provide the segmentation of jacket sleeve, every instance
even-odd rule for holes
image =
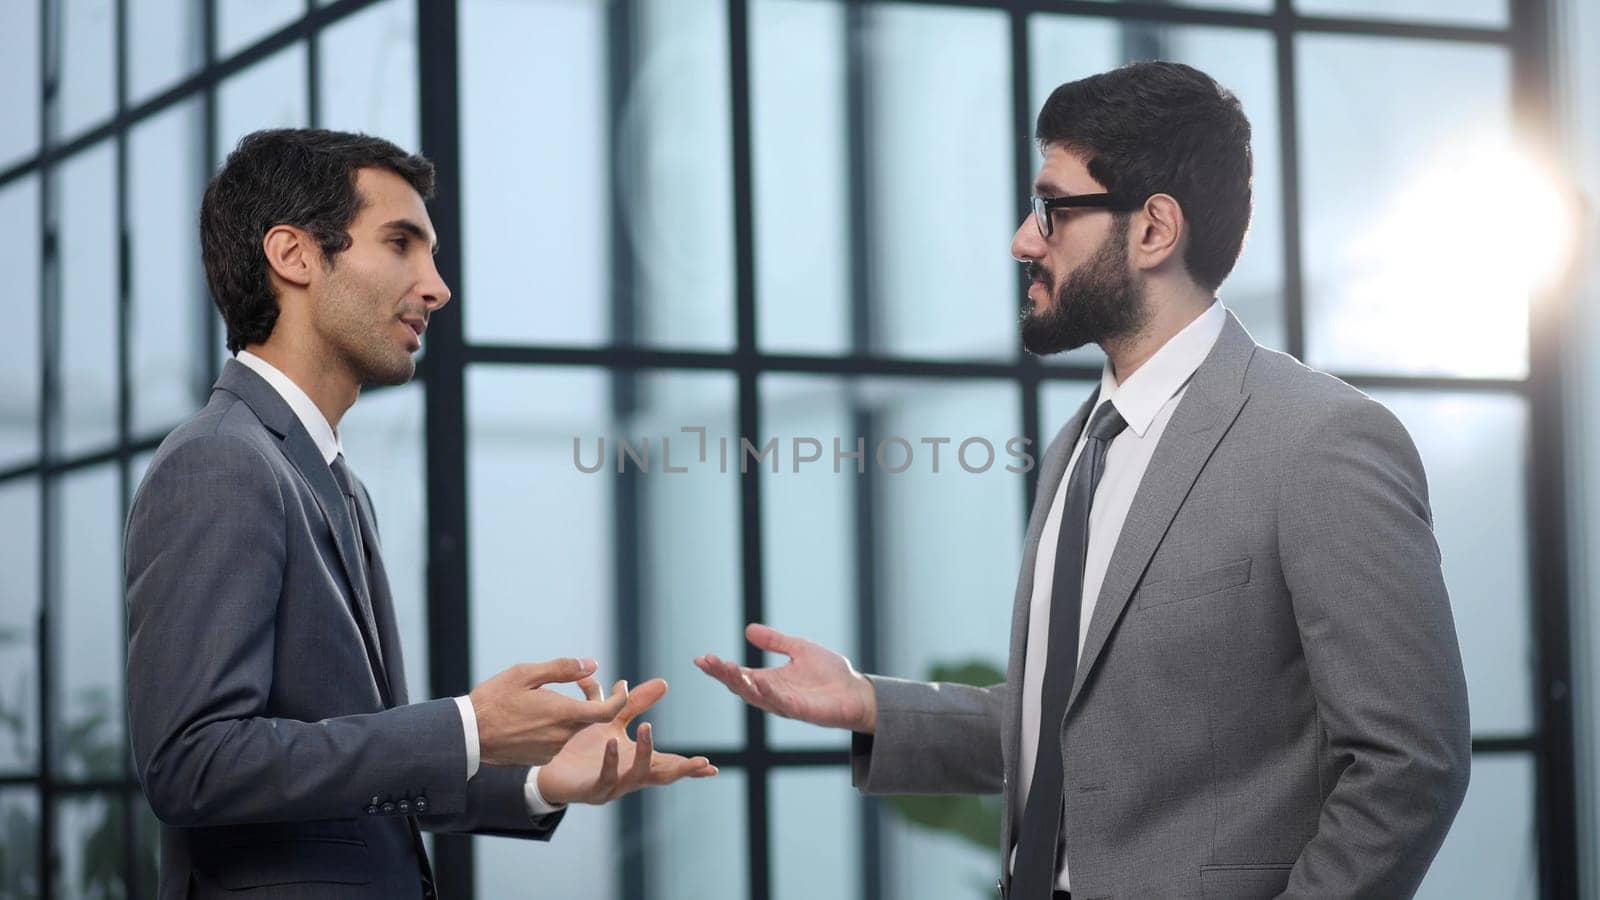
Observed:
[[[1469,780],[1470,740],[1466,687],[1454,625],[1433,532],[1421,459],[1401,423],[1383,406],[1362,396],[1338,407],[1309,428],[1288,466],[1278,505],[1280,553],[1332,766],[1324,769],[1329,785],[1316,832],[1293,867],[1285,897],[1405,897],[1414,894],[1459,809]]]
[[[124,549],[129,638],[127,683],[131,742],[137,773],[156,815],[167,824],[186,827],[361,817],[378,797],[379,814],[405,814],[384,809],[383,800],[424,797],[434,815],[461,815],[468,806],[465,740],[456,704],[450,698],[310,722],[266,716],[274,674],[275,619],[286,566],[286,506],[274,471],[260,452],[237,437],[213,434],[194,437],[158,457],[132,505]]]
[[[983,688],[959,684],[918,682],[869,675],[875,691],[878,709],[875,735],[854,735],[851,754],[852,783],[865,794],[999,794],[1003,779],[1003,761],[1000,739],[1006,684]]]
[[[484,765],[467,784],[467,803],[462,813],[451,815],[431,815],[419,817],[420,826],[430,831],[450,833],[469,833],[539,840],[549,840],[567,812],[565,808],[544,816],[532,817],[526,803],[525,784],[529,768]]]

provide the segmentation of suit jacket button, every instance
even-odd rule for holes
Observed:
[[[382,812],[387,815],[393,814],[396,808],[394,802],[387,802],[382,805]]]
[[[374,805],[369,805],[365,808],[365,812],[369,815],[374,815],[378,814],[379,810],[378,806]]]
[[[398,805],[398,809],[403,814],[409,814],[411,810],[411,805],[409,801],[405,800],[401,800]]]
[[[424,813],[427,811],[428,803],[425,797],[418,796],[414,802],[414,808],[417,813]]]

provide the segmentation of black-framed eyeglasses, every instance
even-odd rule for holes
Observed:
[[[1110,193],[1093,193],[1049,198],[1035,196],[1030,197],[1032,212],[1041,236],[1048,239],[1053,232],[1053,211],[1057,209],[1070,208],[1103,208],[1115,211],[1130,211],[1140,207],[1142,202],[1134,202]]]

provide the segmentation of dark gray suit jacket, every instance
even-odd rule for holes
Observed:
[[[421,897],[422,891],[415,827],[548,838],[561,815],[530,819],[524,801],[525,768],[484,767],[468,782],[465,743],[458,707],[451,698],[410,704],[394,610],[373,527],[370,595],[359,575],[358,544],[333,474],[291,408],[261,377],[236,361],[228,362],[206,407],[162,442],[133,502],[124,545],[129,638],[127,685],[132,745],[139,778],[161,823],[161,898],[210,897],[249,887],[253,897]],[[363,486],[357,496],[365,521],[375,521]],[[379,647],[381,666],[369,664],[367,641]]]
[[[1155,450],[1116,545],[1089,627],[1062,728],[1064,832],[1073,896],[1078,899],[1404,898],[1414,893],[1455,816],[1466,788],[1471,752],[1465,683],[1419,456],[1403,427],[1385,408],[1342,382],[1257,345],[1231,314],[1217,343],[1195,374]],[[1013,843],[1021,716],[1021,682],[1036,555],[1044,520],[1090,409],[1087,403],[1054,439],[1043,460],[1014,601],[1008,682],[986,689],[875,678],[879,709],[876,738],[856,741],[855,784],[868,793],[1004,793],[1002,866]]]

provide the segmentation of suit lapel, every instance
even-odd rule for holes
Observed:
[[[357,626],[370,650],[377,647],[378,633],[373,618],[371,601],[359,562],[359,544],[340,490],[331,470],[311,437],[287,403],[264,379],[236,360],[229,360],[215,387],[239,397],[278,438],[286,457],[306,481],[333,535],[337,553],[355,601]],[[373,663],[373,675],[381,694],[387,695],[381,659],[369,653],[369,663]]]
[[[1249,395],[1241,391],[1244,372],[1256,345],[1230,312],[1215,346],[1192,377],[1188,389],[1164,431],[1136,493],[1110,561],[1090,623],[1067,708],[1070,713],[1150,561],[1202,470],[1246,403]]]

